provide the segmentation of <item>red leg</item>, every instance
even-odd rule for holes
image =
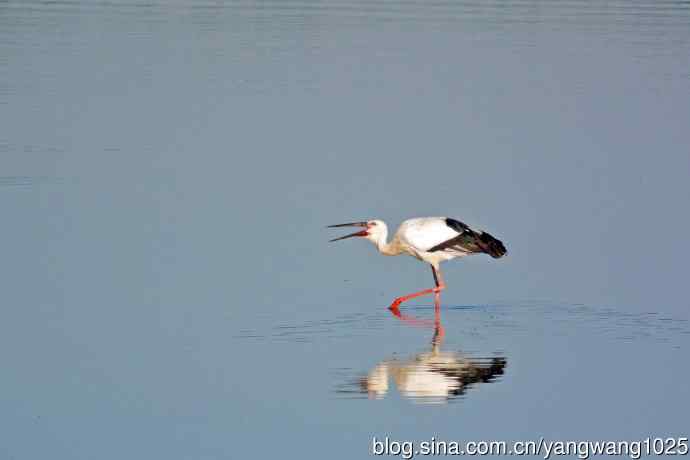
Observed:
[[[432,266],[432,272],[434,276],[436,287],[409,294],[405,296],[397,298],[393,302],[388,309],[397,310],[402,303],[413,298],[434,293],[435,294],[441,293],[439,292],[446,288],[445,287],[440,271]]]

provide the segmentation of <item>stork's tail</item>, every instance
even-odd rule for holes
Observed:
[[[479,236],[478,243],[483,252],[487,253],[492,257],[497,259],[505,255],[508,252],[502,242],[486,232],[482,232]]]

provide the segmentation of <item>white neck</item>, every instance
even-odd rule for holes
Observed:
[[[386,227],[384,226],[379,232],[375,240],[372,241],[377,245],[377,249],[381,254],[389,256],[393,256],[398,255],[402,253],[402,249],[395,237],[391,243],[387,243],[387,238],[388,232]]]

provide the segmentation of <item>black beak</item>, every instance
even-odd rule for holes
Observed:
[[[327,228],[332,228],[347,227],[351,226],[368,228],[368,222],[351,222],[353,223],[348,223],[332,225],[327,226]],[[367,229],[357,232],[340,237],[331,240],[328,242],[332,242],[348,238],[355,237],[364,237],[368,235]]]

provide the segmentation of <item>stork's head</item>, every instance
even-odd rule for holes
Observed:
[[[387,228],[384,222],[380,220],[369,220],[369,221],[345,223],[343,224],[330,225],[329,228],[348,227],[362,227],[363,229],[359,231],[340,237],[330,240],[331,242],[353,237],[363,237],[375,243],[379,242],[383,236],[384,241],[387,234]]]

